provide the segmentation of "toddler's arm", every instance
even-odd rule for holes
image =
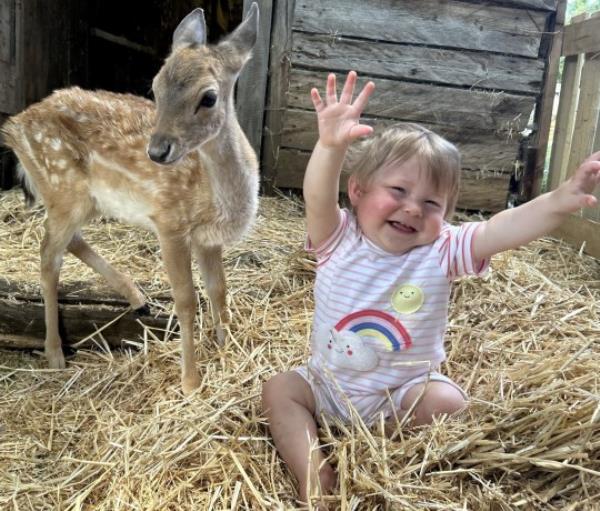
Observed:
[[[549,233],[558,227],[568,215],[584,207],[593,207],[599,202],[592,194],[600,181],[600,152],[596,152],[586,159],[570,178],[553,191],[544,194],[516,208],[505,210],[495,215],[478,229],[473,237],[473,254],[476,259],[482,259],[505,250],[518,247]]]
[[[325,101],[322,101],[316,88],[311,89],[311,98],[318,117],[319,138],[308,163],[304,178],[303,191],[306,212],[307,232],[313,246],[317,247],[331,235],[337,226],[339,218],[339,208],[338,204],[339,182],[342,166],[346,151],[351,142],[360,137],[370,134],[373,130],[370,126],[359,124],[359,118],[375,85],[369,81],[352,103],[352,97],[357,75],[353,70],[348,75],[339,100],[337,98],[335,74],[329,74],[327,81]]]

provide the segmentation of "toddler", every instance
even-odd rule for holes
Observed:
[[[354,140],[371,135],[373,129],[358,121],[375,86],[369,81],[353,102],[352,98],[357,74],[350,71],[338,101],[334,74],[328,76],[324,102],[315,88],[310,93],[318,116],[319,138],[307,166],[303,188],[306,212],[307,246],[316,256],[315,308],[311,340],[311,356],[306,366],[272,377],[263,387],[263,405],[276,448],[299,482],[299,499],[307,502],[309,492],[331,493],[336,483],[335,473],[318,449],[311,454],[311,447],[317,443],[317,419],[325,414],[350,422],[360,418],[369,426],[382,414],[387,418],[402,417],[412,409],[412,424],[429,424],[435,416],[455,413],[467,407],[467,396],[457,384],[438,371],[445,357],[443,343],[448,311],[451,281],[459,277],[484,274],[493,254],[521,246],[554,230],[568,214],[598,203],[592,193],[600,180],[600,152],[591,155],[562,186],[517,208],[502,211],[487,221],[450,225],[446,220],[452,215],[459,190],[460,158],[457,149],[443,138],[416,124],[399,124],[364,140],[356,150],[347,151]],[[338,206],[339,180],[343,162],[348,155],[350,174],[347,190],[352,212]]]

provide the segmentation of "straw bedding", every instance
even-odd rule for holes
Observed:
[[[179,342],[174,332],[145,329],[144,339],[130,339],[132,351],[108,351],[99,333],[95,350],[80,350],[69,359],[66,371],[49,371],[39,353],[0,351],[0,508],[9,509],[179,510],[184,509],[295,509],[294,481],[274,451],[259,404],[261,383],[274,373],[300,364],[307,356],[312,303],[311,286],[315,267],[303,251],[302,207],[296,200],[263,197],[256,229],[244,242],[226,251],[226,260],[233,316],[232,337],[223,349],[212,342],[206,307],[199,309],[197,344],[203,385],[191,398],[180,395]],[[546,238],[520,250],[494,257],[490,278],[463,280],[454,287],[447,344],[448,360],[443,369],[470,393],[473,405],[461,417],[414,430],[400,423],[390,438],[382,434],[382,427],[324,425],[321,438],[339,474],[339,493],[330,499],[332,509],[548,510],[600,509],[600,405],[598,368],[600,348],[600,263],[567,246]],[[96,222],[84,231],[87,239],[119,268],[132,274],[151,300],[169,290],[154,235],[112,223]],[[20,195],[12,192],[0,196],[0,275],[29,287],[37,287],[41,213],[25,212]],[[100,279],[75,259],[67,255],[61,281],[89,281],[90,290],[103,288]]]

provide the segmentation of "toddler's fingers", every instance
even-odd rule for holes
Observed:
[[[311,99],[314,107],[317,113],[321,111],[324,107],[324,105],[322,101],[319,93],[317,89],[313,88],[312,90],[311,88]]]
[[[600,172],[600,161],[589,159],[582,163],[578,170],[584,177],[597,177]]]
[[[599,161],[600,159],[600,151],[597,151],[589,156],[583,163],[586,164],[584,163],[595,161]]]
[[[336,82],[336,77],[334,73],[330,73],[327,80],[326,99],[328,105],[332,104],[337,103]]]
[[[356,72],[350,71],[347,76],[340,98],[340,103],[350,104],[351,102],[355,84],[357,76]]]
[[[369,81],[363,88],[357,97],[353,104],[357,108],[362,112],[366,106],[369,98],[375,88],[375,84],[373,82]]]
[[[370,126],[362,124],[357,124],[351,128],[350,132],[350,136],[352,140],[372,134],[373,128]]]
[[[583,206],[581,207],[587,207],[591,208],[595,207],[598,203],[598,199],[595,196],[591,195],[585,195],[583,198]]]

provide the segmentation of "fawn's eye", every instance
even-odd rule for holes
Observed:
[[[200,108],[210,108],[214,106],[217,100],[217,95],[215,91],[211,90],[205,92],[199,102],[196,108],[195,113],[197,113]]]

